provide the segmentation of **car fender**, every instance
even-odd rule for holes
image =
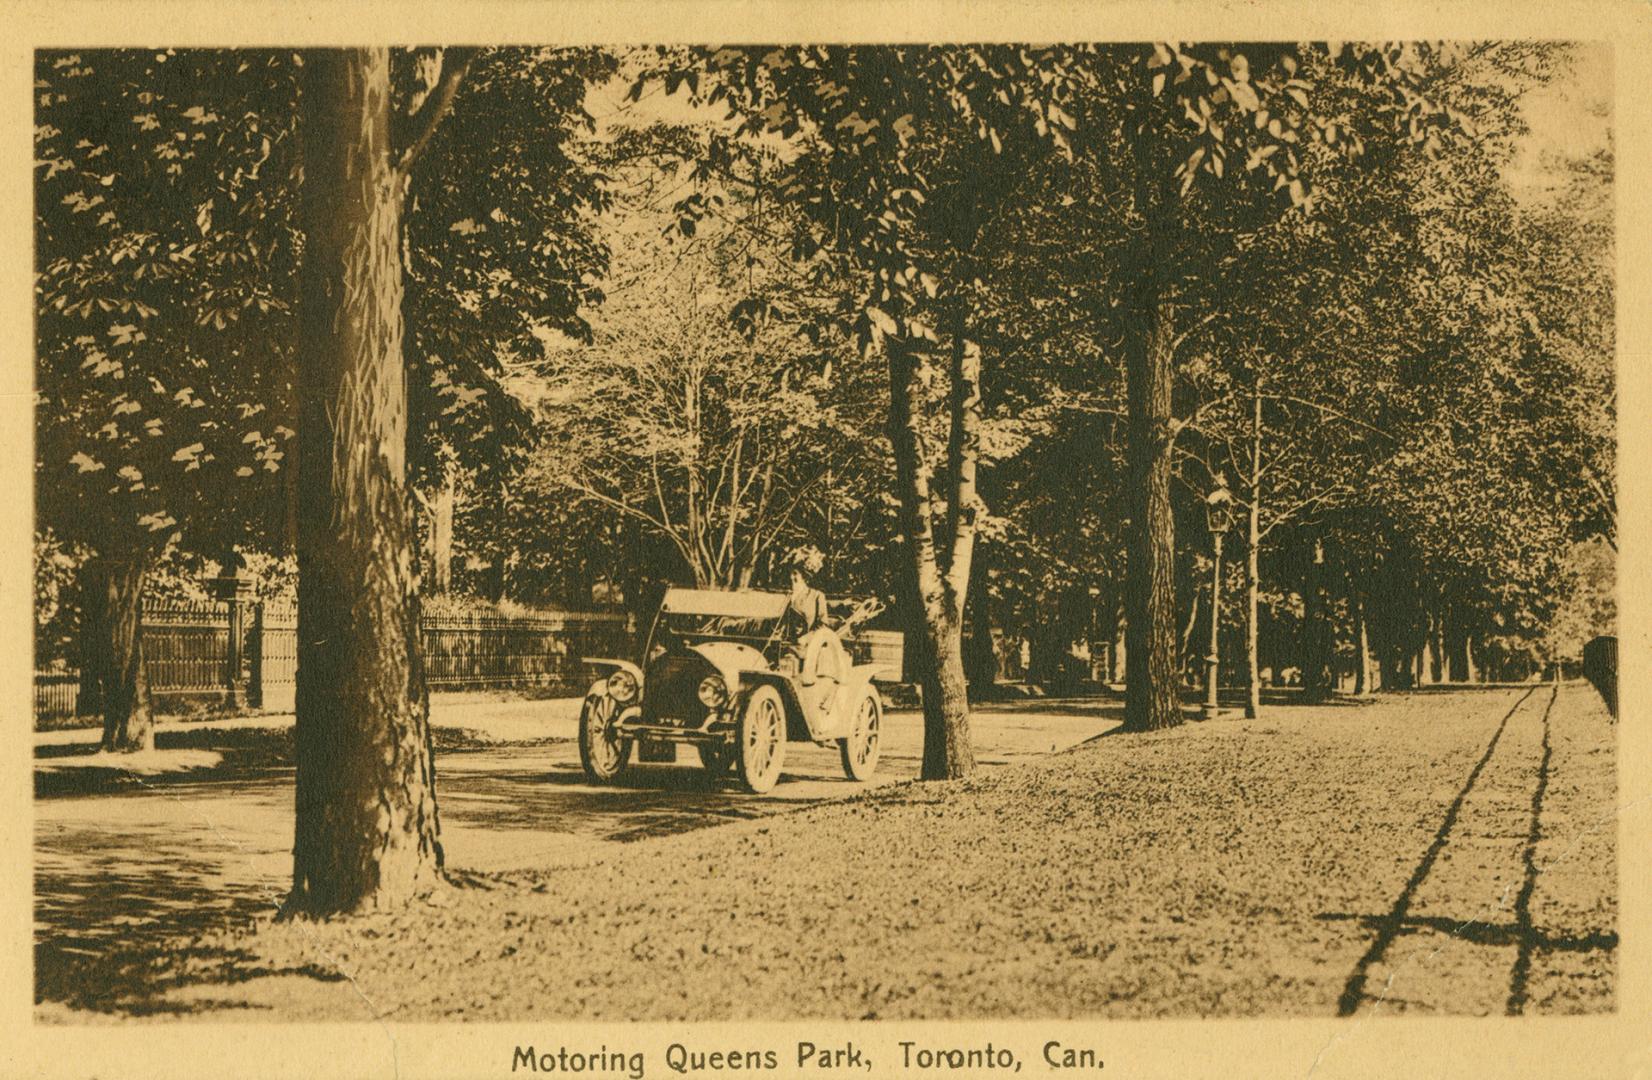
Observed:
[[[877,664],[866,664],[851,667],[842,685],[846,693],[845,698],[856,695],[869,688],[875,693],[879,693],[873,684],[878,681],[889,681],[892,677],[889,671]]]
[[[589,690],[587,696],[607,693],[607,680],[616,670],[623,670],[631,674],[636,681],[638,688],[637,702],[641,700],[645,690],[643,672],[639,666],[629,661],[615,658],[601,658],[581,657],[581,664],[597,669],[598,677]]]
[[[640,687],[643,680],[643,671],[638,665],[630,661],[616,658],[582,657],[580,662],[585,666],[597,669],[599,673],[605,676],[616,669],[625,670],[636,678]]]
[[[747,668],[738,671],[740,708],[744,708],[744,699],[754,688],[765,685],[772,686],[778,691],[785,709],[787,722],[787,737],[789,741],[812,741],[814,737],[810,730],[797,689],[790,678],[780,673],[764,669]]]
[[[900,671],[885,667],[877,663],[853,665],[849,670],[850,674],[845,682],[860,680],[869,682],[878,681],[899,681]]]
[[[852,725],[853,710],[857,708],[860,700],[868,691],[877,696],[881,705],[883,700],[873,681],[882,674],[884,670],[875,664],[851,666],[841,684],[833,708],[833,715],[828,719],[830,730],[846,732]]]

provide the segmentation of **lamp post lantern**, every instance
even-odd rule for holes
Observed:
[[[1219,473],[1215,489],[1205,499],[1205,510],[1208,528],[1212,538],[1213,560],[1210,603],[1211,608],[1209,650],[1207,657],[1207,678],[1204,717],[1211,720],[1219,715],[1218,685],[1220,662],[1219,648],[1221,569],[1224,538],[1233,521],[1232,495]]]

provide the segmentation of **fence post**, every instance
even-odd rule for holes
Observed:
[[[248,682],[244,666],[246,656],[245,609],[253,591],[253,582],[241,574],[243,561],[237,553],[231,552],[226,560],[224,572],[210,582],[213,592],[228,605],[228,635],[223,678],[226,705],[234,709],[248,704],[247,690]]]

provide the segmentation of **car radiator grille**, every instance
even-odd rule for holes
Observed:
[[[661,660],[653,667],[644,696],[644,719],[649,722],[667,721],[698,727],[706,710],[698,701],[697,692],[699,683],[709,672],[708,665],[693,659],[669,657]]]

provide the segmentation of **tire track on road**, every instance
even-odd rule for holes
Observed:
[[[1511,973],[1511,983],[1506,1012],[1511,1016],[1523,1014],[1527,1000],[1527,987],[1536,936],[1530,909],[1539,871],[1535,855],[1542,835],[1541,814],[1549,779],[1552,754],[1550,717],[1558,696],[1558,686],[1544,709],[1542,721],[1542,755],[1532,801],[1530,828],[1523,856],[1525,876],[1515,903],[1515,920],[1519,952]]]
[[[1485,749],[1447,810],[1436,835],[1388,913],[1379,923],[1378,933],[1351,973],[1338,1002],[1338,1017],[1352,1016],[1366,997],[1365,990],[1370,969],[1382,960],[1389,948],[1402,931],[1417,891],[1428,876],[1446,843],[1464,804],[1486,766],[1491,759],[1511,719],[1540,687],[1534,686],[1514,703],[1503,716]]]

